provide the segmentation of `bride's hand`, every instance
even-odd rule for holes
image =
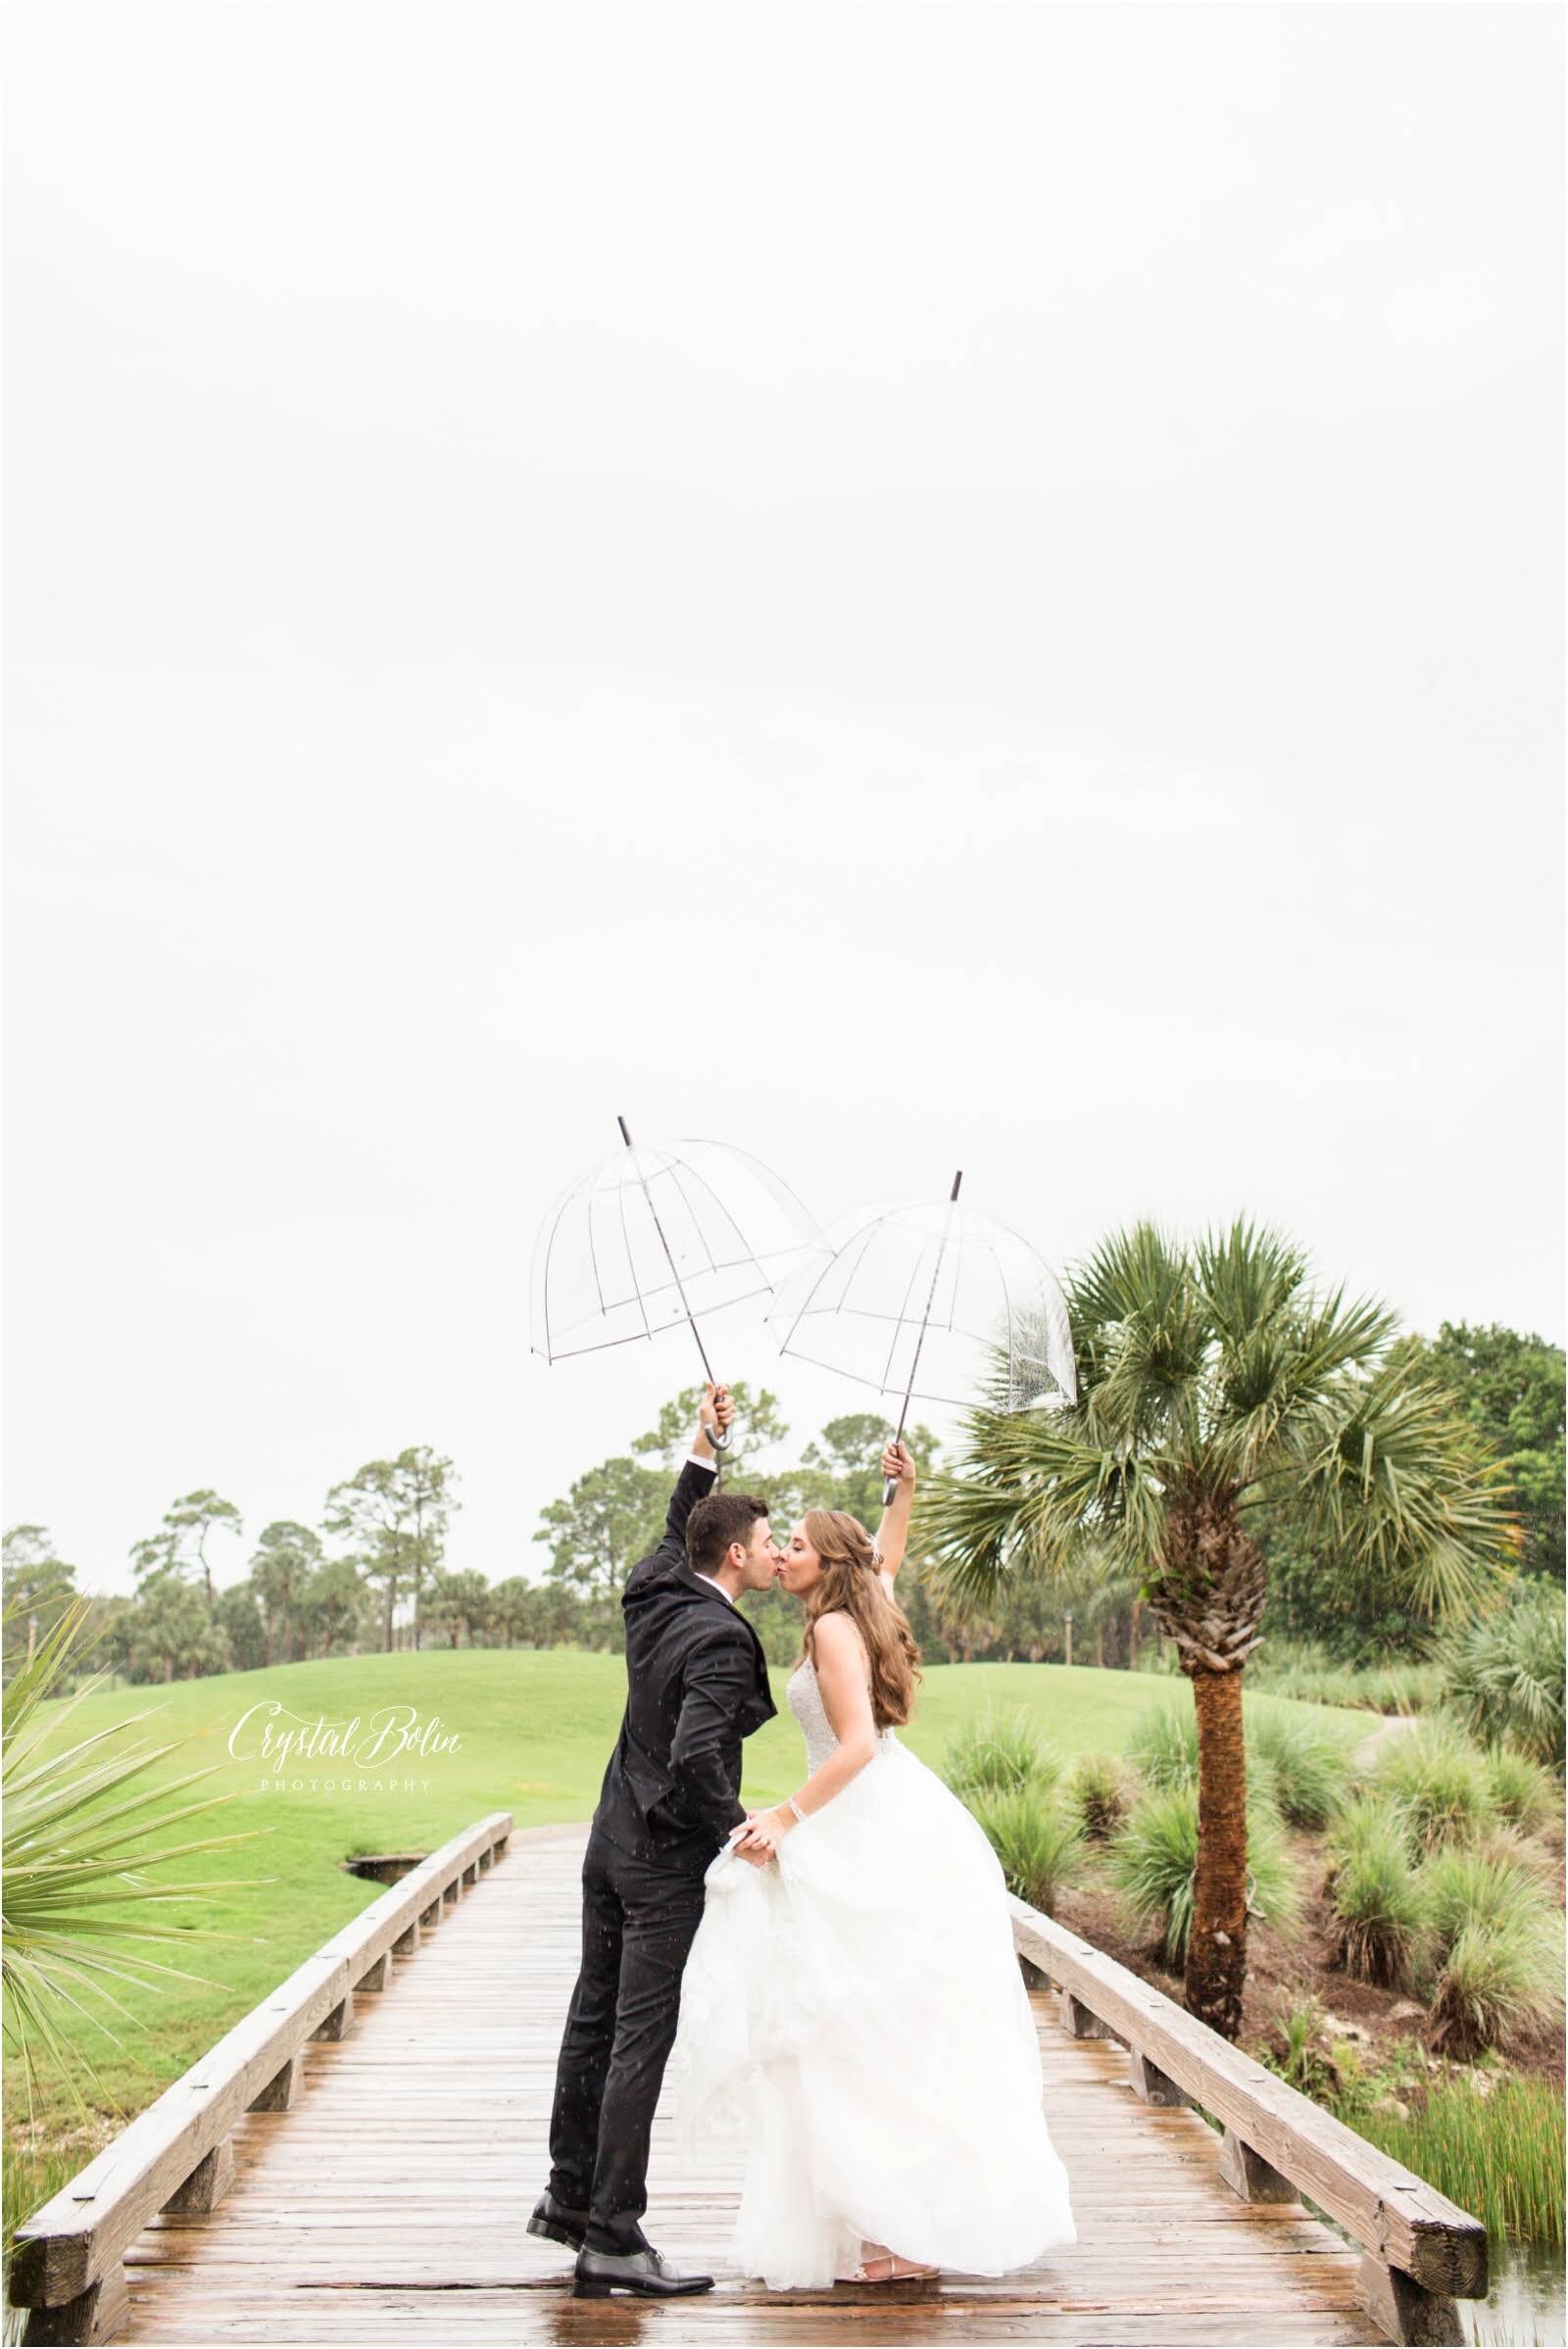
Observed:
[[[912,1492],[915,1481],[915,1463],[906,1445],[896,1439],[885,1447],[881,1463],[881,1472],[884,1478],[907,1484]]]
[[[785,1807],[752,1814],[746,1831],[737,1838],[737,1848],[747,1855],[756,1849],[772,1856],[783,1837],[796,1823],[793,1815]]]

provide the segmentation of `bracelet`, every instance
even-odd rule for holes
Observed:
[[[787,1807],[794,1815],[797,1820],[804,1823],[808,1815],[802,1811],[794,1797],[789,1797],[787,1803]]]

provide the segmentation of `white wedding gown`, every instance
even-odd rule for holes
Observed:
[[[871,1764],[780,1841],[775,1864],[760,1869],[724,1850],[708,1868],[705,1914],[687,1959],[670,2079],[677,2125],[690,2145],[707,2129],[743,2133],[749,2143],[745,2184],[730,2250],[741,2270],[774,2289],[827,2285],[860,2260],[862,2240],[965,2275],[1002,2276],[1076,2239],[1066,2173],[1047,2131],[1036,2028],[1014,1954],[1003,1872],[981,1829],[961,1801],[888,1730]],[[809,1660],[790,1678],[786,1701],[805,1732],[808,1772],[836,1747]]]

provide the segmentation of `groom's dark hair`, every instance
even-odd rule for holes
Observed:
[[[686,1540],[687,1561],[695,1571],[711,1575],[716,1572],[732,1543],[748,1544],[755,1522],[768,1517],[768,1504],[760,1498],[727,1492],[715,1492],[697,1502],[688,1521]]]

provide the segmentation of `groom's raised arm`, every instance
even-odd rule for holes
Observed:
[[[725,1388],[705,1387],[698,1427],[690,1452],[681,1469],[669,1501],[662,1538],[645,1566],[678,1564],[685,1557],[685,1536],[687,1524],[695,1504],[712,1491],[718,1462],[710,1436],[710,1428],[727,1429],[735,1416],[735,1407]],[[631,1579],[641,1579],[641,1568]]]

